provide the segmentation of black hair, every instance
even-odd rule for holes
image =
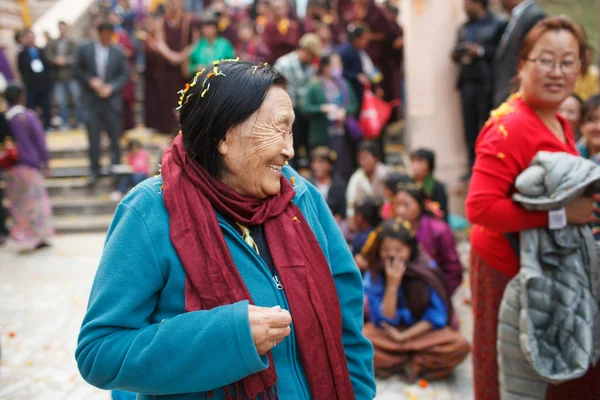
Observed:
[[[286,81],[283,75],[270,66],[256,65],[245,62],[222,61],[217,65],[218,75],[214,74],[213,68],[207,69],[197,77],[197,84],[191,86],[185,94],[180,112],[180,124],[184,142],[188,156],[195,160],[210,174],[215,177],[219,177],[227,169],[217,148],[220,142],[231,128],[244,122],[255,112],[260,108],[269,90],[274,86],[285,88]]]
[[[3,94],[4,98],[10,106],[17,104],[22,95],[24,91],[23,86],[17,83],[11,83],[7,85],[7,86]]]
[[[351,23],[350,25],[349,23],[347,30],[348,40],[351,42],[362,37],[362,36],[370,31],[368,26],[364,24],[360,23]]]
[[[378,238],[380,248],[382,241],[386,238],[390,238],[398,240],[407,245],[410,249],[411,253],[410,262],[414,261],[419,256],[419,247],[417,238],[412,226],[408,222],[401,220],[390,220],[383,223],[380,228],[380,232]],[[379,253],[379,247],[376,252]]]
[[[381,222],[381,210],[382,202],[378,199],[371,197],[365,197],[355,203],[354,208],[354,215],[361,215],[370,226],[374,227],[378,226]]]
[[[331,59],[334,56],[339,54],[335,52],[330,53],[322,56],[320,60],[319,61],[318,70],[318,74],[321,75],[325,69],[326,68],[330,65]]]
[[[436,164],[436,160],[435,153],[431,150],[423,148],[421,148],[414,151],[411,155],[411,159],[422,159],[424,160],[428,163],[429,169],[430,174],[433,174],[435,169]]]
[[[60,26],[63,25],[67,26],[68,24],[64,21],[62,20],[58,22],[59,27]]]
[[[141,142],[139,140],[135,139],[131,139],[128,143],[127,145],[127,149],[128,151],[132,151],[134,148],[138,148],[140,149],[143,147]]]
[[[384,180],[384,184],[387,189],[395,193],[396,193],[399,184],[402,182],[410,181],[411,179],[409,176],[401,172],[389,172]]]
[[[427,197],[421,185],[417,184],[413,179],[406,175],[398,183],[396,189],[396,193],[404,192],[408,194],[416,200],[421,210],[421,214],[430,214],[426,208]]]
[[[487,0],[472,0],[473,2],[481,4],[483,7],[483,8],[487,10],[489,7],[489,1]]]
[[[99,33],[106,31],[114,32],[114,25],[107,21],[103,21],[98,25],[97,29]]]
[[[20,42],[21,38],[24,33],[24,31],[22,30],[16,30],[14,36],[14,40],[16,44],[20,44]]]
[[[583,123],[590,121],[594,114],[600,107],[600,95],[594,95],[587,100],[583,105],[582,110],[582,119],[581,119]]]
[[[363,140],[359,145],[357,153],[363,152],[364,151],[368,152],[372,154],[378,159],[380,159],[380,151],[379,146],[377,142],[372,140]]]

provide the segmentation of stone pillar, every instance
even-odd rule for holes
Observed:
[[[465,21],[462,0],[402,0],[400,17],[405,37],[405,70],[407,135],[406,139],[409,150],[424,146],[436,152],[436,176],[447,185],[451,201],[450,207],[453,213],[463,214],[464,210],[464,198],[451,195],[456,191],[457,180],[466,172],[467,160],[462,123],[460,99],[456,86],[457,78],[457,68],[451,59],[451,53],[455,45],[459,27]]]

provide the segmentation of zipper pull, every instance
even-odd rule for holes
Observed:
[[[273,279],[275,283],[278,290],[282,290],[284,289],[283,286],[276,275],[273,275]]]

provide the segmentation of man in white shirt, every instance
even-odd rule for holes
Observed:
[[[111,161],[113,166],[120,164],[120,154],[119,141],[122,131],[122,113],[123,109],[122,90],[129,78],[129,73],[124,55],[120,49],[111,44],[115,28],[109,23],[103,23],[98,26],[99,40],[82,45],[79,49],[74,68],[74,73],[82,88],[82,99],[86,114],[86,124],[90,146],[89,152],[91,169],[90,184],[94,185],[100,173],[99,157],[100,153],[100,135],[104,130],[108,135],[111,142]]]
[[[496,107],[503,103],[515,89],[514,79],[517,73],[518,59],[521,46],[528,33],[541,19],[545,18],[545,14],[534,0],[502,0],[502,4],[504,9],[511,14],[511,19],[504,33],[499,47],[496,53],[494,63],[494,106]]]

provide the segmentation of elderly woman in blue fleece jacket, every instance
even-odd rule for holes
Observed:
[[[131,191],[119,205],[109,232],[79,337],[76,357],[81,374],[89,383],[104,389],[120,389],[138,393],[138,399],[374,399],[373,348],[363,334],[363,291],[360,273],[329,209],[319,192],[286,164],[294,155],[291,130],[294,118],[291,100],[285,91],[285,79],[273,68],[228,60],[200,72],[180,94],[181,132],[163,157],[161,175],[143,182]]]

